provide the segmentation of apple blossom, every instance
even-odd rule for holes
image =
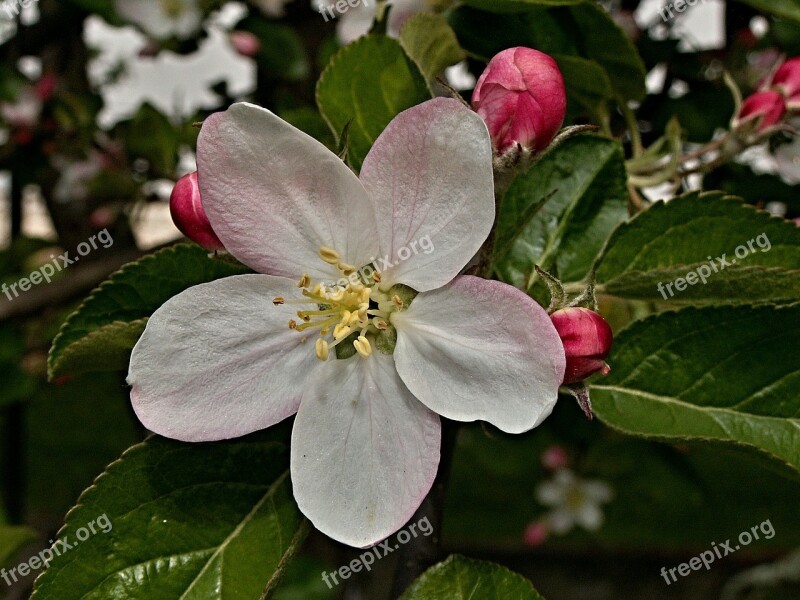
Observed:
[[[168,301],[153,314],[132,354],[128,378],[134,410],[144,425],[160,435],[186,441],[231,439],[275,424],[296,413],[291,444],[291,474],[296,501],[305,515],[326,535],[353,546],[368,547],[395,532],[411,517],[431,488],[438,467],[441,438],[439,415],[458,421],[484,420],[509,433],[522,433],[540,424],[553,409],[565,367],[564,349],[546,312],[526,294],[503,283],[459,274],[487,239],[494,220],[492,158],[489,134],[480,118],[456,100],[439,97],[400,113],[374,142],[358,177],[329,149],[266,110],[243,102],[206,119],[197,142],[198,179],[204,207],[213,229],[232,255],[260,274],[236,276],[193,287]],[[431,241],[434,252],[411,252],[423,238]]]
[[[233,47],[240,55],[248,57],[255,57],[261,49],[261,43],[258,37],[252,33],[247,31],[236,30],[231,32],[229,35],[230,42]]]
[[[197,171],[181,177],[175,185],[170,197],[170,214],[177,228],[188,238],[203,247],[210,250],[223,250],[224,246],[213,230],[203,207],[197,180]]]
[[[737,124],[746,123],[752,121],[755,125],[757,131],[762,132],[779,123],[783,118],[786,112],[786,101],[784,97],[781,93],[774,91],[761,91],[753,94],[746,99],[743,104],[737,119]]]
[[[607,483],[597,480],[583,480],[567,469],[561,469],[554,474],[553,479],[542,483],[536,488],[536,498],[543,505],[552,507],[542,522],[546,525],[546,531],[560,535],[564,535],[578,525],[589,531],[596,531],[601,527],[604,520],[602,505],[611,501],[614,496],[613,490]]]
[[[570,384],[579,382],[598,372],[608,373],[610,369],[605,361],[610,352],[613,339],[613,334],[610,326],[599,314],[586,308],[576,307],[571,307],[556,311],[550,316],[563,342],[566,356],[566,369],[564,383]]]
[[[535,153],[543,150],[550,144],[558,133],[565,119],[567,102],[563,77],[554,59],[539,51],[523,47],[506,49],[493,57],[478,81],[472,97],[472,107],[487,123],[496,153],[502,155],[519,148]]]

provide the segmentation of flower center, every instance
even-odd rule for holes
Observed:
[[[382,290],[379,286],[381,279],[380,273],[370,266],[360,268],[343,262],[339,253],[334,249],[322,246],[319,251],[319,257],[325,262],[336,267],[342,277],[333,284],[313,282],[308,274],[304,274],[297,283],[305,299],[288,301],[281,297],[273,298],[273,305],[304,304],[314,305],[312,309],[296,311],[299,321],[292,319],[289,323],[289,328],[296,331],[319,330],[319,337],[314,345],[317,358],[325,362],[335,348],[336,358],[347,358],[357,353],[366,358],[373,354],[373,347],[389,355],[393,352],[397,334],[390,320],[392,312],[406,308],[416,293],[404,286],[395,286],[388,290]]]
[[[173,19],[178,18],[186,11],[185,0],[161,0],[162,9],[167,16]]]

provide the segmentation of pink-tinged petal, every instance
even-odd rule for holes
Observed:
[[[242,262],[259,272],[295,278],[307,272],[316,280],[335,281],[340,276],[336,270],[319,259],[318,252],[321,246],[333,247],[346,262],[361,268],[378,252],[372,207],[358,178],[339,158],[320,143],[265,109],[246,103],[238,103],[221,113],[214,114],[205,121],[198,140],[197,158],[200,189],[204,208],[214,230],[229,252]]]
[[[288,329],[288,323],[297,307],[272,305],[273,297],[298,293],[294,281],[263,275],[241,275],[196,286],[172,298],[153,314],[132,353],[128,376],[134,410],[145,427],[159,435],[184,441],[210,441],[237,437],[274,425],[296,412],[308,378],[321,364],[314,351],[312,331],[304,334]]]
[[[470,276],[460,276],[445,288],[418,295],[407,310],[392,314],[392,323],[397,327],[398,339],[394,355],[398,372],[406,385],[421,402],[442,416],[459,421],[485,420],[509,433],[521,433],[538,425],[549,415],[555,405],[565,369],[565,355],[559,336],[545,310],[524,293],[506,284]]]
[[[454,99],[437,98],[404,111],[391,122],[374,144],[363,165],[360,177],[375,205],[380,243],[380,267],[385,287],[400,282],[420,291],[436,289],[453,279],[473,257],[487,237],[493,224],[495,210],[491,144],[486,126],[478,116]],[[384,260],[395,265],[387,269]]]
[[[356,547],[370,547],[398,530],[410,519],[429,491],[437,471],[440,453],[441,434],[439,417],[417,401],[400,380],[390,356],[376,353],[365,360],[358,356],[343,360],[329,359],[311,383],[303,398],[294,425],[291,448],[291,473],[295,498],[301,510],[321,532],[338,541]]]

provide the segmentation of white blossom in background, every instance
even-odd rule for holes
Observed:
[[[551,508],[542,521],[547,527],[547,531],[563,536],[578,525],[589,531],[596,531],[602,526],[604,519],[602,505],[611,501],[614,496],[613,489],[607,483],[597,480],[585,480],[578,477],[569,469],[565,468],[557,470],[552,479],[539,484],[536,490],[536,498],[542,504]]]
[[[98,117],[99,126],[110,129],[117,123],[134,115],[144,103],[149,103],[177,122],[203,109],[218,108],[224,100],[210,88],[221,82],[225,82],[229,94],[240,99],[256,89],[256,66],[253,60],[238,53],[231,45],[228,31],[241,19],[243,6],[237,3],[231,3],[209,17],[207,27],[208,35],[193,54],[183,55],[164,50],[155,56],[140,56],[140,51],[148,45],[148,40],[143,34],[130,27],[115,28],[96,16],[87,19],[84,26],[84,39],[88,46],[99,51],[88,64],[89,81],[99,89],[104,101],[104,107]],[[111,78],[121,65],[122,75]]]
[[[119,16],[135,24],[151,37],[159,40],[173,38],[186,39],[191,37],[201,29],[203,15],[197,0],[114,0],[114,7]]]

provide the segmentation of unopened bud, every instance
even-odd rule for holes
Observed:
[[[611,328],[604,318],[594,311],[585,308],[571,307],[556,311],[551,316],[552,321],[564,345],[566,360],[566,370],[563,384],[570,384],[579,382],[598,372],[605,374],[611,371],[605,361],[610,352],[613,340],[613,334]]]
[[[472,97],[472,107],[484,120],[488,127],[496,154],[503,155],[517,147],[535,153],[548,147],[559,131],[565,119],[567,102],[563,77],[554,59],[546,54],[529,48],[517,47],[500,52],[492,59],[478,81]]]
[[[251,58],[256,56],[260,50],[261,46],[261,42],[257,36],[250,32],[238,30],[229,33],[229,38],[232,46],[236,51],[240,55]]]
[[[757,131],[762,132],[779,123],[783,118],[787,109],[786,100],[781,93],[774,91],[757,92],[747,98],[744,102],[741,110],[737,119],[737,123],[755,122]]]
[[[178,229],[188,238],[208,250],[223,250],[224,246],[213,230],[206,214],[203,208],[198,183],[197,172],[193,172],[181,178],[176,184],[170,198],[170,212],[173,220]]]
[[[796,108],[800,107],[800,57],[795,57],[784,62],[776,71],[772,79],[772,87],[784,95],[790,108]]]

